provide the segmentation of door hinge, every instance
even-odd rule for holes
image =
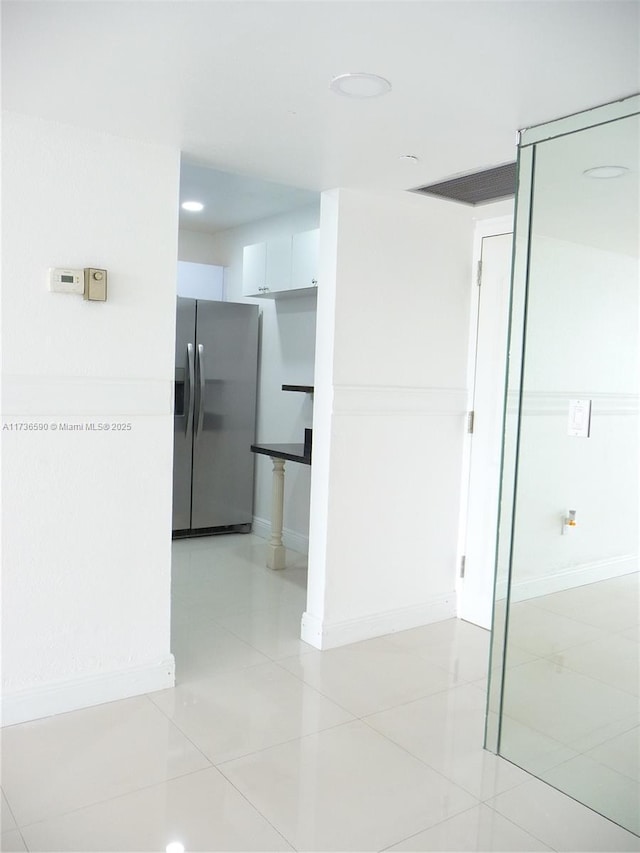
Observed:
[[[465,576],[466,556],[462,556],[460,562],[460,578],[464,578]]]
[[[481,286],[482,270],[482,260],[479,260],[477,264],[477,286]]]
[[[474,430],[475,413],[473,410],[468,412],[467,419],[467,434],[473,434]]]

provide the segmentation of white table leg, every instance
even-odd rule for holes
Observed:
[[[284,459],[271,457],[273,465],[271,520],[271,536],[267,548],[267,567],[278,570],[285,568],[285,562],[286,552],[282,540],[284,491]]]

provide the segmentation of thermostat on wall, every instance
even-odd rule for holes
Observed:
[[[84,269],[75,269],[49,268],[49,290],[54,292],[78,294],[83,294],[85,289],[84,278]]]

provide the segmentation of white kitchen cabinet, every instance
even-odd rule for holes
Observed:
[[[263,295],[289,290],[291,285],[292,236],[287,236],[267,241],[266,268],[266,285],[267,289]]]
[[[262,298],[277,298],[308,294],[315,291],[317,284],[317,274],[319,235],[319,228],[308,231],[273,239],[266,242],[245,246],[243,252],[243,295]]]
[[[267,244],[264,242],[251,245],[248,245],[243,248],[243,296],[261,296],[266,286],[266,266]]]
[[[318,273],[319,240],[319,228],[292,235],[292,263],[291,288],[297,290],[317,287]]]

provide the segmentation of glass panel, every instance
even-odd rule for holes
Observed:
[[[640,121],[638,115],[597,123],[610,107],[587,114],[594,126],[537,142],[527,147],[531,157],[521,178],[523,188],[533,178],[530,209],[522,198],[516,228],[513,306],[491,679],[487,724],[487,746],[552,785],[632,831],[640,834],[640,664],[638,656],[639,594],[638,581],[639,343]],[[589,172],[603,166],[622,169]]]

